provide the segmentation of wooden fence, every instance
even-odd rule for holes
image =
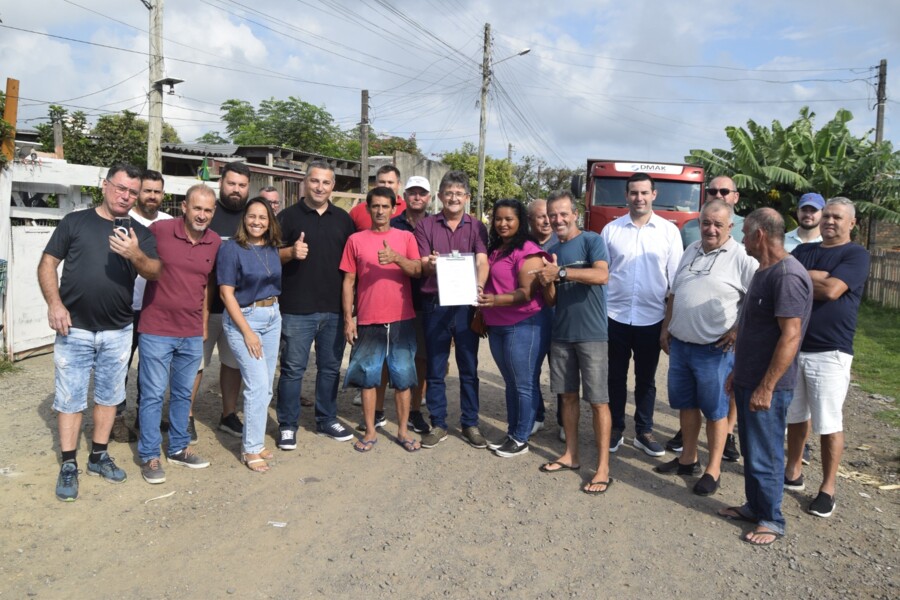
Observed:
[[[870,270],[867,282],[865,295],[867,299],[889,308],[900,308],[900,252],[877,249],[870,252]]]

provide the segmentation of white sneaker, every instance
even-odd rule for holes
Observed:
[[[535,421],[531,432],[531,435],[535,435],[540,430],[544,429],[544,422],[542,421]]]
[[[358,391],[354,397],[353,396],[352,404],[355,406],[361,406],[362,402],[361,391]]]

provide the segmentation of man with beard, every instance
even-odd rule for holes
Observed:
[[[139,196],[141,171],[131,165],[117,164],[110,168],[102,185],[103,200],[96,208],[69,213],[60,221],[45,249],[37,270],[38,281],[48,308],[48,324],[57,334],[54,344],[55,396],[53,407],[57,414],[61,467],[56,486],[56,496],[60,501],[73,502],[78,496],[78,469],[76,451],[92,375],[94,400],[92,441],[87,473],[113,483],[125,482],[127,475],[106,452],[117,405],[125,398],[126,355],[132,338],[133,316],[131,305],[135,277],[140,274],[148,280],[157,279],[161,268],[153,235],[140,223],[116,223],[116,219],[123,219]],[[61,262],[63,267],[61,280],[56,272]]]
[[[143,318],[139,326],[140,368],[140,384],[144,403],[139,415],[141,422],[138,450],[143,478],[150,484],[164,483],[165,474],[160,461],[160,448],[162,441],[160,434],[161,413],[165,391],[169,388],[169,425],[168,462],[192,468],[206,468],[210,463],[191,452],[189,426],[192,384],[203,355],[203,337],[208,301],[207,287],[221,241],[220,236],[208,228],[216,207],[215,191],[203,184],[197,184],[188,189],[182,206],[183,218],[166,220],[151,225],[150,230],[156,238],[158,253],[164,266],[158,280],[147,285],[144,301]]]
[[[800,244],[822,242],[823,238],[820,232],[820,224],[822,217],[822,211],[825,206],[825,201],[822,195],[815,193],[803,194],[798,203],[798,209],[797,213],[798,227],[785,234],[785,250],[790,253]]]
[[[218,429],[236,437],[242,437],[243,425],[236,413],[237,404],[241,383],[239,366],[229,347],[222,325],[222,316],[225,308],[218,293],[213,293],[211,298],[206,338],[204,342],[202,363],[195,379],[192,395],[192,403],[196,399],[202,379],[203,371],[210,361],[214,347],[218,349],[220,364],[220,373],[219,377],[223,408]],[[225,241],[234,236],[241,222],[243,210],[249,197],[250,168],[243,162],[233,162],[227,164],[222,168],[219,181],[220,189],[215,212],[208,227]],[[209,290],[218,290],[214,270],[210,276]]]
[[[135,205],[129,213],[130,217],[146,227],[158,220],[172,219],[168,213],[159,210],[164,198],[164,179],[159,171],[145,170],[141,178],[141,188]],[[130,371],[138,342],[138,330],[146,281],[139,274],[135,280],[132,307],[134,312],[133,335],[128,367]],[[137,441],[137,435],[125,424],[124,413],[127,401],[123,400],[117,407],[116,417],[112,429],[112,437],[116,442],[125,443]],[[136,411],[139,410],[141,400],[140,387],[140,378],[138,373],[136,397]],[[135,415],[135,428],[139,429],[139,414]],[[192,427],[192,440],[196,437]]]

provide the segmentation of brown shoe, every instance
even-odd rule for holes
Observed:
[[[125,422],[124,414],[115,417],[112,429],[111,436],[113,440],[119,443],[131,443],[137,441],[137,435]]]

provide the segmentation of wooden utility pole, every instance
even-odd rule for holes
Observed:
[[[879,75],[877,89],[876,120],[875,141],[876,145],[880,144],[883,139],[884,115],[886,96],[887,60],[881,59],[879,67]],[[870,215],[868,220],[867,235],[867,242],[866,247],[870,250],[874,248],[876,242],[877,226],[877,222],[874,215]],[[876,194],[872,199],[874,204],[879,204],[879,199]],[[880,177],[882,173],[876,173],[875,178]]]
[[[508,143],[508,161],[511,166],[512,162],[513,146],[511,143]]]
[[[150,36],[149,67],[149,112],[147,158],[147,168],[152,170],[161,171],[161,145],[163,112],[162,97],[162,83],[160,83],[164,76],[162,31],[163,27],[163,8],[164,0],[153,0],[153,4],[149,6],[149,32]]]
[[[486,23],[484,29],[484,43],[482,73],[482,81],[480,101],[480,117],[478,163],[478,176],[476,202],[476,216],[481,222],[484,212],[484,201],[485,157],[487,106],[488,91],[490,83],[491,71],[491,61],[490,57],[491,51],[491,24]]]
[[[368,191],[369,175],[369,150],[368,146],[369,138],[369,122],[368,118],[369,98],[368,90],[362,90],[361,95],[361,110],[360,133],[361,154],[360,165],[360,193],[365,195]]]
[[[3,140],[2,149],[2,153],[10,163],[14,160],[15,152],[15,130],[17,122],[17,112],[19,96],[19,80],[10,78],[7,78],[6,82],[5,101],[5,105],[3,113],[3,120],[7,122],[12,128],[9,137]]]
[[[53,136],[54,140],[54,153],[57,159],[65,159],[64,152],[63,123],[59,117],[55,116],[52,123]]]

